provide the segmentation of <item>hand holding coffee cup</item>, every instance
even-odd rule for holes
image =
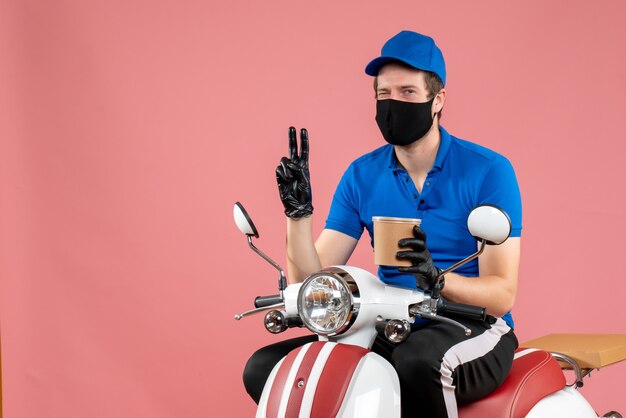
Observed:
[[[398,246],[400,240],[413,236],[413,227],[421,225],[421,219],[411,218],[401,218],[376,216],[372,218],[374,231],[374,250],[375,264],[387,266],[400,266],[409,267],[413,265],[410,260],[402,259],[397,259],[396,254],[403,249]]]
[[[398,246],[409,250],[400,251],[395,255],[398,259],[411,261],[411,267],[399,267],[398,270],[405,273],[411,273],[416,279],[416,286],[425,291],[431,291],[442,271],[442,270],[435,266],[430,252],[427,247],[426,242],[426,235],[422,229],[418,226],[413,226],[413,238],[403,238],[398,242]],[[443,289],[443,280],[440,284],[440,290]]]
[[[372,217],[374,226],[374,245],[375,261],[376,265],[397,266],[399,271],[412,274],[416,277],[416,286],[426,291],[430,291],[441,271],[433,262],[432,257],[426,245],[426,235],[420,227],[422,219],[382,217]]]

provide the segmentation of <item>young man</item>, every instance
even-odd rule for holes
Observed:
[[[381,265],[378,276],[387,284],[430,290],[440,271],[476,251],[476,242],[468,233],[465,222],[470,211],[483,202],[504,208],[512,220],[512,238],[499,246],[489,246],[479,258],[455,273],[446,274],[441,296],[451,301],[486,307],[489,314],[499,318],[493,326],[470,320],[460,320],[474,332],[468,339],[459,328],[447,324],[421,321],[415,324],[408,340],[396,345],[378,337],[372,349],[389,360],[398,372],[401,384],[403,416],[457,417],[457,404],[479,399],[497,388],[509,372],[517,342],[510,313],[515,297],[520,253],[521,205],[519,190],[512,166],[504,157],[481,146],[453,137],[439,124],[446,97],[446,71],[442,53],[431,38],[414,32],[404,31],[391,38],[383,47],[381,56],[371,61],[364,71],[375,78],[376,120],[383,136],[388,144],[354,161],[346,171],[338,186],[325,227],[317,241],[313,241],[311,216],[313,211],[308,165],[308,139],[306,130],[301,131],[301,150],[298,156],[295,128],[290,128],[290,158],[283,158],[277,170],[277,179],[287,218],[287,252],[290,281],[299,281],[325,266],[346,264],[365,228],[373,238],[372,216],[420,218],[423,225],[414,229],[414,236],[400,241],[405,250],[398,252],[397,258],[411,260],[412,267],[400,268]],[[249,361],[244,372],[244,381],[251,396],[258,402],[263,385],[273,366],[290,350],[315,338],[302,337],[260,349]]]

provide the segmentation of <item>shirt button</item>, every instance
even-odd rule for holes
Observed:
[[[417,195],[413,195],[413,198],[416,199],[417,199]]]
[[[405,178],[405,182],[409,182],[409,178]]]
[[[426,182],[425,184],[426,186],[430,186],[430,182]]]

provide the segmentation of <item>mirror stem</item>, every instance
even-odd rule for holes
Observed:
[[[481,245],[477,252],[462,260],[456,263],[450,267],[442,271],[437,277],[435,284],[439,284],[439,282],[444,275],[471,261],[481,255],[485,248],[486,244],[486,240],[481,240]]]
[[[287,285],[287,281],[283,270],[280,266],[271,259],[255,246],[252,242],[252,236],[247,234],[248,245],[249,243],[250,248],[276,269],[278,270],[280,275],[279,280],[279,290],[281,298],[283,297],[283,292]]]
[[[437,277],[432,290],[430,297],[431,297],[430,302],[432,312],[437,312],[437,305],[440,297],[441,287],[441,281],[444,275],[473,260],[482,254],[485,248],[486,244],[486,240],[481,240],[481,245],[477,252],[462,260],[456,263],[450,267],[442,271]]]

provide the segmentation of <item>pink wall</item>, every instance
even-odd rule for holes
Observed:
[[[448,99],[443,124],[453,133],[505,153],[516,167],[524,199],[524,236],[519,298],[514,312],[521,341],[552,332],[624,333],[623,237],[626,232],[624,141],[626,134],[626,55],[626,3],[618,1],[422,2],[413,0],[384,3],[343,2],[114,0],[109,2],[5,0],[0,5],[0,278],[0,294],[4,411],[6,417],[251,417],[254,406],[244,393],[239,374],[248,356],[257,347],[282,338],[265,334],[257,317],[237,324],[231,315],[250,307],[253,296],[275,291],[275,273],[252,254],[231,221],[232,203],[242,200],[261,230],[260,248],[284,262],[284,220],[273,177],[274,167],[287,148],[286,134],[289,124],[309,128],[317,229],[321,228],[337,181],[350,160],[382,143],[375,124],[371,81],[362,67],[377,54],[383,41],[401,29],[414,29],[436,37],[448,63]],[[601,412],[614,408],[626,412],[623,363],[595,374],[584,391]],[[361,245],[353,263],[373,270],[371,251]]]

